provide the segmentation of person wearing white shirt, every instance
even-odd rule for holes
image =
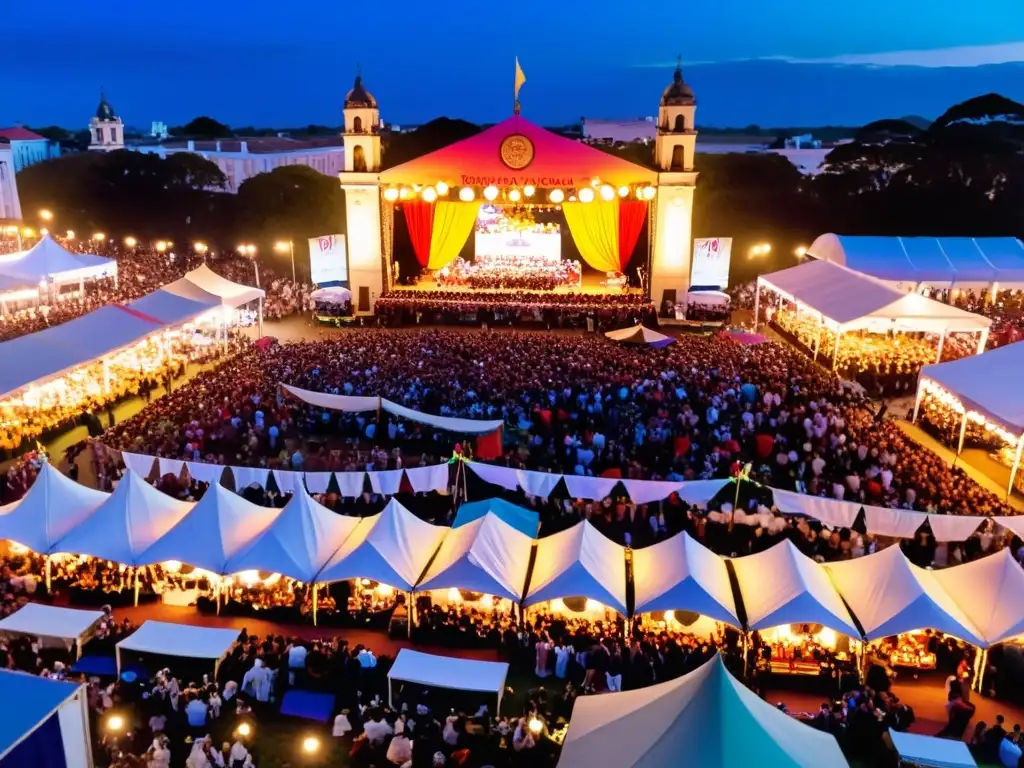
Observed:
[[[230,765],[226,768],[243,768],[250,757],[250,753],[241,741],[237,739],[232,745],[229,754]]]
[[[381,715],[377,715],[379,719],[372,719],[366,722],[364,726],[364,731],[369,742],[373,746],[378,746],[382,745],[386,738],[392,735],[393,729]]]
[[[264,665],[262,659],[256,659],[253,667],[245,674],[242,684],[242,690],[260,702],[269,702],[272,685],[272,673]]]
[[[406,764],[412,760],[412,751],[413,745],[409,738],[403,734],[399,734],[392,739],[388,747],[386,755],[387,760],[392,763],[399,766]]]

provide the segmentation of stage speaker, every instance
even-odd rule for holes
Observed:
[[[359,286],[358,291],[358,298],[357,307],[359,312],[371,312],[370,299],[370,286]]]

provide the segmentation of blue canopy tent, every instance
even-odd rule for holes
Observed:
[[[451,528],[456,528],[483,517],[490,512],[515,529],[532,538],[536,538],[539,531],[539,514],[535,511],[518,506],[499,498],[491,498],[486,500],[464,503],[459,508]]]
[[[18,672],[0,671],[0,698],[12,705],[5,707],[4,717],[0,719],[0,768],[88,768],[92,766],[91,745],[84,687],[74,683],[56,681]]]

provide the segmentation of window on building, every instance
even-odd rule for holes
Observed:
[[[362,128],[362,121],[360,116],[356,116],[353,121],[353,132],[358,133],[362,133],[363,129]]]
[[[355,146],[353,153],[353,170],[356,172],[366,172],[367,168],[364,150],[362,146]]]
[[[684,147],[681,145],[675,145],[673,148],[670,170],[675,171],[681,171],[685,169],[684,152]]]
[[[683,115],[680,114],[676,116],[674,124],[674,132],[684,132],[686,129],[685,124],[685,120]]]

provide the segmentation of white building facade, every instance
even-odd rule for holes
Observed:
[[[0,144],[0,220],[17,220],[22,218],[21,209],[16,180],[14,157],[13,152],[7,144]]]
[[[12,153],[15,173],[33,165],[60,156],[60,144],[19,126],[11,128],[0,129],[0,142],[8,142]]]

